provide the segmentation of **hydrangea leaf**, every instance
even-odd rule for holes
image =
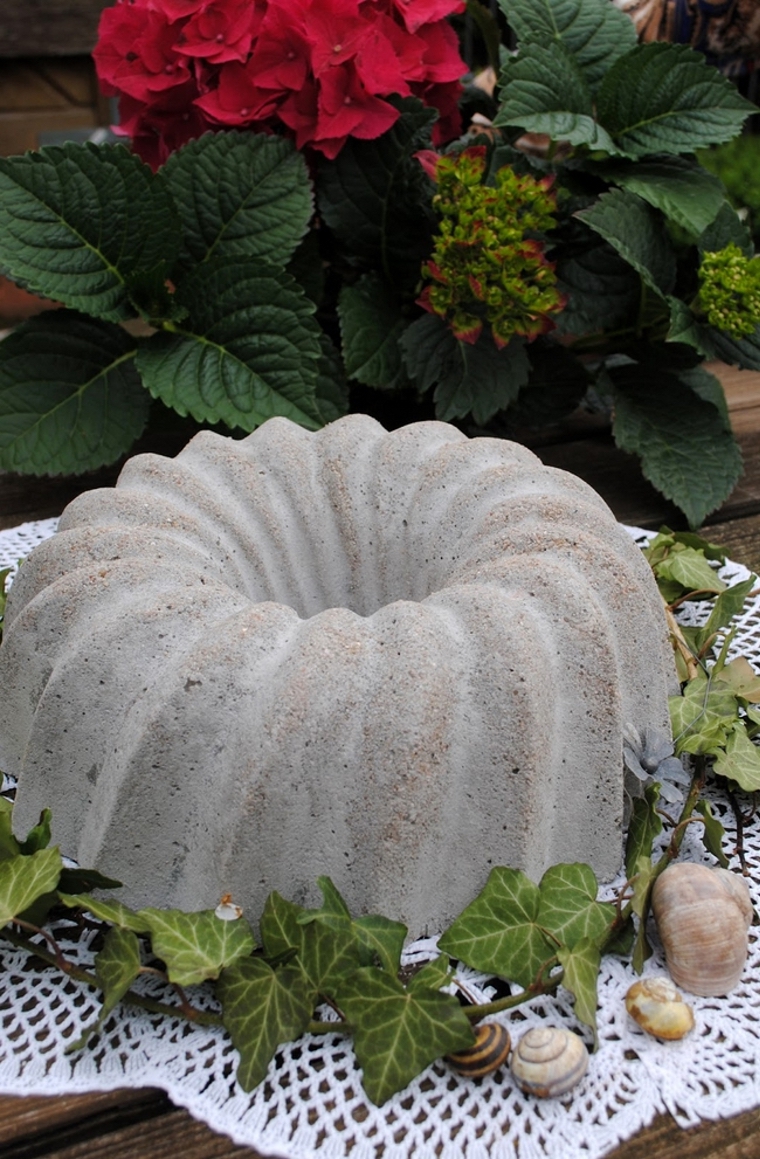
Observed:
[[[648,286],[657,293],[666,294],[672,289],[676,274],[676,262],[662,216],[638,195],[617,189],[613,189],[602,195],[592,207],[578,212],[576,216],[608,242],[640,275]]]
[[[413,288],[419,278],[420,264],[431,251],[432,221],[426,204],[429,200],[429,181],[413,153],[428,146],[430,130],[436,114],[415,98],[390,99],[402,112],[396,123],[376,140],[366,141],[349,139],[334,160],[320,164],[317,189],[319,211],[326,225],[333,231],[350,254],[374,264],[391,285],[403,285]]]
[[[749,737],[742,722],[736,720],[728,733],[724,752],[718,751],[715,756],[714,769],[715,773],[735,782],[744,792],[754,792],[760,789],[760,751]]]
[[[730,140],[738,133],[747,117],[756,111],[755,106],[739,95],[734,85],[706,62],[703,55],[686,46],[656,42],[637,46],[612,65],[601,84],[597,96],[597,118],[612,137],[619,151],[635,160],[653,153],[676,154],[693,153],[696,149]]]
[[[641,292],[640,279],[627,261],[599,235],[588,229],[576,220],[568,241],[555,251],[559,286],[568,296],[568,303],[556,320],[557,330],[563,334],[577,335],[629,324],[631,317],[635,317],[639,306]]]
[[[213,910],[186,913],[175,909],[161,910],[149,907],[138,911],[138,918],[144,920],[149,928],[153,952],[166,964],[169,980],[181,986],[196,984],[208,979],[217,978],[223,968],[251,954],[255,947],[255,941],[250,927],[244,918],[228,921],[218,918]]]
[[[529,348],[530,378],[519,394],[516,402],[509,406],[508,421],[518,426],[541,427],[560,421],[575,410],[586,394],[589,384],[589,374],[583,363],[570,350],[557,344],[547,345],[534,344]]]
[[[222,422],[249,432],[274,415],[286,416],[311,430],[323,425],[315,393],[321,355],[320,329],[313,317],[315,308],[288,273],[250,259],[208,260],[184,280],[175,297],[188,308],[188,317],[179,325],[155,333],[140,347],[136,363],[151,394],[184,416],[189,414],[198,421]]]
[[[78,1040],[67,1047],[67,1053],[82,1049],[92,1035],[98,1031],[115,1007],[128,991],[142,969],[139,941],[135,933],[129,930],[114,926],[106,934],[102,948],[95,957],[95,973],[103,993],[103,1000],[101,1008],[95,1021],[86,1028]]]
[[[137,912],[131,909],[118,900],[97,898],[87,894],[71,894],[61,890],[59,896],[62,903],[71,908],[80,908],[88,912],[94,917],[111,925],[137,933],[146,933],[150,931],[150,921]]]
[[[126,147],[68,143],[0,160],[0,266],[14,280],[36,292],[103,319],[118,321],[136,315],[129,299],[130,278],[163,262],[168,270],[179,248],[179,228],[173,203],[163,182]]]
[[[552,865],[544,874],[539,885],[540,897],[537,921],[540,926],[550,931],[564,947],[571,948],[584,939],[589,939],[597,945],[606,937],[616,917],[616,909],[612,904],[597,902],[598,882],[590,866],[582,863]]]
[[[347,375],[366,385],[382,389],[391,389],[406,382],[399,340],[406,326],[394,294],[384,281],[375,274],[366,274],[355,283],[341,290],[338,307],[344,363]]]
[[[753,248],[752,237],[746,224],[737,214],[737,210],[725,199],[713,221],[704,229],[697,242],[700,252],[716,252],[731,244],[738,246],[745,256],[749,257],[753,256]]]
[[[442,1055],[464,1049],[473,1044],[474,1034],[464,1011],[455,997],[422,985],[405,989],[399,981],[384,971],[371,967],[362,967],[347,981],[341,992],[341,1007],[352,1028],[355,1052],[363,1073],[363,1085],[369,1099],[376,1105],[382,1105],[390,1096],[406,1087],[424,1068]]]
[[[176,204],[182,228],[182,248],[177,269],[180,273],[213,257],[217,259],[251,257],[275,266],[285,266],[306,233],[313,210],[313,197],[305,160],[289,140],[278,136],[229,131],[201,137],[169,156],[161,171]]]
[[[599,167],[598,172],[607,180],[627,191],[638,196],[695,237],[701,235],[715,219],[725,201],[725,192],[720,181],[691,159],[678,156],[659,156],[640,160],[636,162],[614,161]]]
[[[500,126],[516,126],[530,132],[545,133],[553,140],[566,141],[573,145],[585,145],[592,149],[615,152],[614,143],[604,129],[594,121],[592,94],[575,59],[560,42],[544,44],[528,44],[522,47],[517,56],[507,59],[502,74],[501,102],[493,124]]]
[[[718,818],[713,815],[710,803],[702,798],[695,806],[695,811],[704,818],[703,843],[708,852],[714,856],[722,868],[729,868],[729,861],[723,849],[723,839],[725,835],[724,827]]]
[[[12,815],[13,807],[11,802],[0,796],[0,861],[8,860],[19,856],[21,852],[19,844],[12,831]]]
[[[49,475],[79,473],[112,463],[125,453],[143,430],[148,419],[150,399],[135,369],[135,342],[122,328],[62,309],[25,322],[0,343],[0,470]]]
[[[224,1024],[240,1057],[237,1073],[238,1082],[245,1092],[252,1090],[265,1078],[269,1064],[279,1044],[297,1039],[306,1029],[310,1020],[315,994],[299,969],[287,966],[276,971],[262,959],[248,957],[233,964],[223,970],[216,986],[216,994],[222,1004]]]
[[[616,60],[636,45],[636,32],[631,20],[611,4],[601,4],[596,0],[499,0],[500,5],[522,46],[525,41],[533,41],[542,46],[549,47],[559,43],[576,59],[588,84],[595,87]]]
[[[316,383],[316,402],[321,420],[323,424],[334,421],[347,413],[349,404],[349,390],[342,361],[338,352],[327,334],[322,331],[319,336],[321,350]]]
[[[515,338],[504,348],[499,351],[488,334],[482,335],[478,342],[471,345],[456,339],[444,320],[433,314],[427,314],[408,326],[401,341],[402,349],[408,372],[422,390],[433,388],[437,418],[445,422],[471,413],[475,422],[483,426],[498,411],[508,407],[528,380],[530,367],[523,338]]]
[[[634,797],[628,831],[625,852],[625,864],[627,877],[632,878],[636,873],[638,863],[643,860],[651,860],[654,842],[662,831],[663,825],[657,809],[660,792],[660,786],[654,782],[646,786],[643,797]]]
[[[656,572],[658,577],[677,582],[688,591],[704,591],[718,594],[725,590],[726,584],[710,566],[703,553],[681,544],[679,550],[674,550],[657,565]]]
[[[0,928],[25,911],[37,900],[55,889],[60,875],[62,864],[60,853],[57,847],[37,851],[30,856],[20,855],[0,861]]]
[[[579,1021],[591,1028],[594,1038],[594,1046],[598,1046],[597,1023],[596,1014],[598,1003],[597,983],[601,961],[601,952],[597,943],[591,937],[585,937],[576,942],[572,947],[564,946],[558,950],[558,957],[564,972],[561,984],[574,996],[574,1012]]]
[[[677,375],[665,370],[658,373],[648,368],[645,376],[633,363],[610,370],[614,386],[613,434],[620,449],[639,456],[643,474],[659,491],[683,511],[691,527],[696,527],[727,498],[740,476],[742,467],[740,451],[732,433],[726,429],[719,410],[696,395]]]
[[[539,921],[540,892],[538,887],[519,870],[494,866],[484,888],[475,900],[469,904],[439,940],[439,949],[483,972],[496,974],[525,987],[535,980],[541,966],[556,955],[556,943],[547,936]]]

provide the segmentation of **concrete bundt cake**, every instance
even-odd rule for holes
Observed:
[[[328,873],[356,912],[379,911],[408,923],[412,934],[441,927],[475,897],[493,864],[520,866],[535,878],[557,861],[588,860],[603,877],[619,869],[624,798],[622,728],[667,730],[668,652],[659,596],[641,555],[598,496],[573,476],[546,467],[522,446],[487,438],[469,440],[449,424],[419,423],[389,433],[367,416],[349,416],[313,434],[277,417],[240,442],[201,432],[175,460],[144,454],[127,463],[115,488],[81,494],[65,511],[59,533],[30,554],[11,590],[0,662],[0,766],[19,778],[15,825],[23,833],[46,805],[53,809],[53,836],[64,852],[123,881],[127,903],[204,908],[228,891],[254,917],[272,888],[299,902],[316,899],[315,877]]]

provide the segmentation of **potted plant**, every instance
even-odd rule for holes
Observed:
[[[694,151],[733,139],[754,107],[696,52],[684,46],[637,43],[633,23],[606,0],[572,0],[561,7],[532,0],[499,0],[518,45],[515,52],[498,45],[498,29],[478,0],[468,0],[500,72],[493,95],[470,86],[450,19],[465,10],[461,0],[330,0],[273,0],[252,6],[227,0],[140,0],[105,10],[95,56],[105,91],[121,95],[121,128],[133,147],[70,145],[0,161],[0,267],[15,281],[67,307],[21,326],[0,346],[0,468],[48,474],[84,471],[123,456],[148,421],[151,399],[197,421],[244,433],[278,413],[314,428],[349,410],[392,405],[401,422],[423,414],[459,424],[469,433],[502,433],[558,420],[593,391],[609,405],[616,443],[639,457],[644,475],[696,525],[727,497],[742,469],[721,386],[702,364],[709,357],[760,370],[760,260],[721,183],[695,160]],[[479,113],[463,134],[456,100],[466,116]],[[546,146],[528,152],[526,133]]]

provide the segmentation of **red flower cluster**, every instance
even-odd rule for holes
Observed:
[[[103,12],[94,56],[101,85],[106,95],[120,97],[121,130],[132,138],[136,151],[155,168],[175,149],[206,130],[232,126],[264,131],[286,128],[300,147],[310,146],[333,159],[349,137],[376,139],[393,124],[399,114],[384,98],[392,94],[417,96],[440,113],[433,133],[437,144],[455,137],[459,130],[457,101],[465,65],[460,56],[457,37],[446,18],[465,9],[464,0],[121,0]]]

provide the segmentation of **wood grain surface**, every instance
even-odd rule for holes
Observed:
[[[61,56],[89,53],[95,45],[98,22],[102,9],[110,4],[111,0],[2,0],[0,7],[0,57]]]

